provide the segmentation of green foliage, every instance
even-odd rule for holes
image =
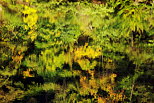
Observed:
[[[2,0],[0,3],[0,48],[1,46],[0,55],[0,84],[5,85],[10,90],[8,94],[1,87],[0,92],[4,93],[1,98],[7,98],[1,102],[10,102],[15,101],[15,99],[22,101],[28,94],[29,101],[34,97],[43,91],[47,95],[53,92],[54,94],[53,98],[46,97],[47,102],[63,102],[72,103],[77,102],[81,103],[86,102],[90,103],[93,102],[103,103],[114,102],[127,102],[125,101],[134,102],[140,101],[143,102],[153,102],[152,93],[151,91],[153,87],[151,81],[148,85],[138,81],[143,74],[152,78],[152,74],[145,74],[146,70],[151,70],[153,72],[154,51],[153,47],[154,29],[153,3],[144,1],[143,2],[131,0],[106,0],[106,3],[102,4],[98,4],[90,3],[96,1],[87,2],[80,0],[77,2],[70,2],[67,0],[48,0],[44,1],[40,0],[21,0],[17,1],[11,0]],[[15,75],[25,68],[21,66],[32,68],[40,76],[44,76],[45,84],[40,86],[30,85],[27,91],[9,85],[11,81],[8,77]],[[17,82],[16,86],[23,87],[22,83]],[[12,97],[9,95],[15,95]],[[37,100],[35,97],[35,103]]]

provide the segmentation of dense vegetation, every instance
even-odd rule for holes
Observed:
[[[152,0],[90,0],[86,1],[82,0],[1,0],[0,3],[0,103],[53,103],[121,103],[150,103],[154,102],[154,23],[154,4]]]

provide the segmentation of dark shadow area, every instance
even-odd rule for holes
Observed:
[[[21,99],[23,100],[14,100],[13,103],[53,103],[52,99],[53,100],[55,96],[55,93],[52,91],[46,91],[48,92],[44,91],[42,91],[36,94],[37,95],[26,96],[23,98]]]

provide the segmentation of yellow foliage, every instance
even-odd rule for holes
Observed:
[[[24,15],[28,15],[27,16],[23,18],[24,23],[27,23],[29,28],[31,28],[31,30],[36,23],[37,23],[38,17],[37,12],[36,14],[37,10],[36,9],[26,6],[25,5],[25,9],[23,11]]]
[[[96,67],[97,62],[95,61],[94,60],[91,64],[90,61],[87,59],[79,59],[81,60],[77,60],[77,61],[81,67],[83,71],[84,70],[94,69],[95,65]]]
[[[111,63],[113,62],[112,59],[108,59],[108,62]]]
[[[89,93],[95,97],[96,97],[97,93],[97,89],[91,88],[89,89]]]
[[[114,74],[107,75],[100,77],[99,82],[99,84],[102,90],[109,91],[107,92],[112,92],[115,85],[114,83],[115,81],[116,74],[112,73]]]
[[[97,48],[95,49],[91,47],[93,46],[87,46],[87,44],[84,45],[86,46],[82,46],[78,48],[76,48],[74,52],[75,56],[75,60],[79,59],[83,57],[86,57],[94,59],[95,58],[101,55],[101,48]]]
[[[92,77],[90,78],[94,78],[95,71],[93,70],[88,70],[88,72]]]
[[[29,39],[30,37],[32,41],[37,37],[37,33],[33,30],[31,30],[27,33],[29,34]]]
[[[18,63],[20,63],[23,57],[23,55],[15,55],[17,56],[12,56],[13,62]]]
[[[93,88],[98,88],[98,86],[96,80],[97,79],[90,79],[89,81],[89,85]]]
[[[4,93],[1,89],[0,92],[0,103],[12,103],[12,101],[14,101],[16,99],[21,99],[23,97],[24,91],[23,91],[20,89],[16,89],[10,86],[7,86],[7,89],[8,87],[10,91],[8,92],[10,93]]]
[[[31,0],[25,0],[25,2],[29,2]]]
[[[114,103],[119,101],[123,101],[125,97],[124,95],[124,91],[121,91],[120,93],[114,90],[115,84],[113,84],[111,79],[116,77],[117,75],[113,73],[113,74],[101,76],[101,77],[96,79],[94,78],[89,79],[85,76],[82,76],[80,79],[80,83],[81,89],[80,89],[81,91],[80,92],[82,95],[87,94],[93,95],[95,99],[99,100],[98,101],[98,103],[108,103],[110,100],[110,102],[112,101]],[[101,97],[97,94],[99,88],[100,88],[105,91],[108,92],[109,95],[105,98]],[[89,70],[88,72],[92,74],[95,72]]]
[[[107,103],[106,99],[104,98],[98,97],[98,103]]]
[[[114,83],[115,81],[115,77],[117,77],[117,74],[113,74],[115,73],[111,74],[110,79],[111,77],[111,83]]]
[[[49,22],[53,23],[56,22],[55,18],[54,17],[50,17]]]
[[[30,74],[30,71],[33,71],[30,69],[25,70],[27,71],[23,71],[23,76],[26,77],[34,77],[34,75]]]
[[[65,53],[64,58],[66,63],[68,63],[72,62],[72,58],[73,60],[72,56],[73,57],[71,53],[70,52],[66,54]]]
[[[87,80],[88,79],[84,76],[80,78],[80,82],[81,86],[85,89],[86,88],[88,88]]]
[[[61,33],[59,30],[55,35],[55,37],[59,37]]]
[[[111,74],[111,78],[113,78],[117,77],[117,74],[113,74],[115,73]]]
[[[85,45],[78,48],[74,49],[74,62],[75,60],[78,64],[79,62],[79,64],[83,70],[95,69],[93,68],[96,66],[97,62],[95,61],[90,62],[88,59],[81,59],[87,57],[93,59],[101,55],[101,49],[99,48],[94,49],[96,48],[92,48],[92,46],[88,46],[88,43],[85,44]]]
[[[109,94],[111,99],[114,101],[118,102],[119,101],[123,101],[125,98],[124,94],[122,93],[124,92],[118,93],[110,92]]]

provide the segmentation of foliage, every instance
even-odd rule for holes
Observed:
[[[45,102],[62,102],[71,103],[77,102],[81,103],[86,102],[91,103],[96,102],[101,103],[124,102],[153,102],[153,79],[154,45],[154,29],[153,2],[149,0],[147,1],[143,0],[106,0],[106,2],[97,0],[89,0],[87,1],[81,0],[7,0],[0,0],[0,48],[1,46],[0,55],[0,95],[0,102],[28,102],[40,102],[39,97],[41,93],[45,96]],[[37,75],[43,77],[45,81],[45,85],[38,85],[34,83],[29,84],[27,91],[24,89],[25,83],[19,80],[15,85],[12,85],[13,80],[9,78],[16,75],[19,79],[36,77],[30,73],[35,71]],[[26,68],[30,68],[31,69],[23,70]]]

